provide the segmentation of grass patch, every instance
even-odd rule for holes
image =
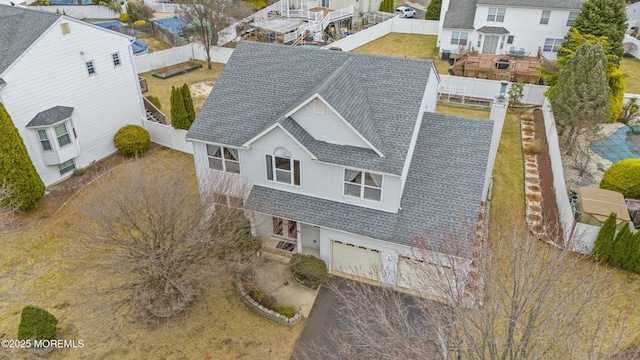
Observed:
[[[433,60],[439,74],[448,74],[449,62],[438,59],[438,50],[436,47],[437,36],[433,35],[407,34],[403,33],[390,33],[355,49],[352,52],[373,54],[378,55],[402,57]],[[419,74],[414,75],[419,76]]]
[[[489,119],[490,112],[488,110],[470,109],[460,107],[456,107],[440,104],[436,104],[436,113],[466,117],[485,119]]]
[[[169,44],[154,36],[145,36],[143,37],[136,37],[136,39],[141,41],[147,44],[148,46],[147,51],[150,52],[154,52],[169,49],[173,46]]]
[[[626,86],[625,93],[640,94],[640,59],[634,58],[628,58],[622,57],[620,65],[620,70],[624,72],[627,75],[626,80]]]
[[[195,61],[201,63],[204,67],[183,74],[166,79],[160,79],[152,76],[150,72],[141,73],[140,76],[146,78],[149,91],[144,94],[145,96],[152,95],[159,98],[162,108],[162,112],[167,116],[167,123],[170,123],[170,98],[172,86],[181,86],[185,83],[190,85],[201,82],[210,81],[216,81],[224,68],[225,64],[212,62],[212,68],[210,71],[207,67],[206,61]]]
[[[65,329],[65,339],[84,339],[84,349],[62,349],[51,354],[50,359],[134,359],[155,358],[178,359],[202,359],[208,351],[213,359],[245,358],[250,359],[288,359],[304,325],[304,321],[291,327],[276,324],[252,312],[237,297],[235,289],[227,279],[214,277],[207,279],[195,303],[188,311],[158,326],[145,326],[113,314],[114,301],[99,292],[113,279],[106,278],[98,270],[77,265],[91,261],[101,250],[85,253],[77,245],[78,233],[91,225],[79,206],[98,184],[94,183],[84,189],[61,210],[34,228],[21,232],[2,234],[3,252],[0,264],[0,306],[3,310],[0,316],[0,334],[16,337],[22,306],[32,304],[51,310],[60,321],[59,325]],[[149,168],[180,172],[193,179],[192,186],[198,192],[192,155],[160,147],[139,160],[128,161],[110,172],[117,182],[119,172],[128,166],[139,168],[141,176],[145,176]],[[57,304],[66,305],[56,309]]]

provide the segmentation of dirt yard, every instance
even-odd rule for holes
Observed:
[[[156,326],[145,325],[120,315],[113,306],[113,301],[101,291],[117,279],[104,278],[100,272],[86,266],[101,250],[83,251],[78,243],[83,231],[91,223],[83,216],[81,205],[98,182],[85,185],[110,170],[109,176],[117,181],[119,172],[126,167],[137,167],[143,177],[149,168],[183,172],[186,176],[195,177],[192,155],[158,147],[142,159],[132,160],[115,157],[93,170],[89,168],[83,175],[71,178],[69,185],[57,193],[52,192],[46,210],[38,210],[23,221],[23,225],[34,224],[30,229],[0,235],[3,247],[0,263],[0,339],[16,339],[21,309],[26,305],[35,305],[47,309],[58,318],[61,338],[65,340],[84,340],[83,348],[58,349],[46,357],[50,359],[206,359],[207,352],[214,359],[288,359],[304,325],[303,321],[292,327],[275,324],[253,313],[239,300],[232,283],[215,277],[209,279],[191,309],[176,318]],[[15,349],[0,349],[0,359],[24,358],[24,353]],[[81,189],[60,211],[56,211],[76,189]]]

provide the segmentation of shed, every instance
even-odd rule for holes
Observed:
[[[611,213],[616,213],[617,217],[616,223],[619,229],[623,225],[629,223],[630,217],[625,200],[622,194],[614,191],[590,187],[581,187],[578,192],[580,212],[579,222],[596,226],[601,226]]]

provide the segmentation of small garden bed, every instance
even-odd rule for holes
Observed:
[[[248,275],[238,275],[237,280],[238,291],[243,302],[255,312],[278,323],[288,325],[292,325],[301,320],[301,314],[291,306],[277,303],[277,298],[265,293],[265,291],[253,283]]]
[[[294,280],[302,286],[311,290],[317,290],[327,276],[327,267],[324,261],[311,255],[294,254],[291,258],[290,264],[289,266]]]
[[[165,79],[192,71],[197,69],[202,68],[202,64],[194,61],[185,62],[157,69],[152,72],[152,76],[163,79]]]

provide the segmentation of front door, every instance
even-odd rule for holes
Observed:
[[[490,35],[485,37],[484,43],[483,47],[482,52],[484,54],[495,54],[496,52],[497,47],[499,39],[499,37],[494,35]]]

